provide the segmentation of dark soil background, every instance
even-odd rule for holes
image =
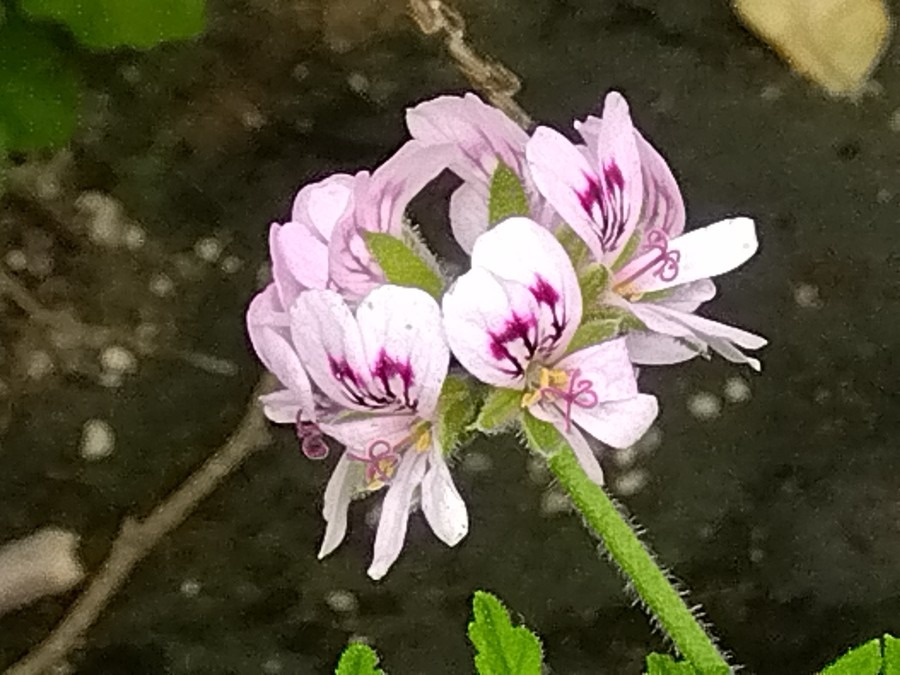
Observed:
[[[628,95],[636,123],[670,161],[688,204],[689,228],[739,213],[756,218],[762,247],[753,261],[719,281],[720,294],[705,313],[769,337],[761,375],[718,359],[643,371],[642,385],[660,397],[663,411],[650,437],[633,452],[604,458],[612,489],[642,525],[659,556],[703,607],[722,643],[752,673],[808,673],[862,639],[900,630],[900,418],[897,414],[900,184],[900,44],[895,40],[875,75],[882,89],[855,103],[832,100],[794,74],[739,24],[724,2],[466,0],[458,5],[468,21],[470,42],[514,70],[525,84],[518,100],[538,120],[568,129],[572,119],[598,110],[605,92],[614,87]],[[18,386],[13,372],[0,450],[0,540],[13,539],[45,524],[60,524],[81,533],[87,565],[98,566],[123,517],[147,512],[215,448],[240,418],[259,368],[246,343],[242,312],[259,283],[269,222],[285,217],[297,187],[334,171],[375,166],[404,140],[403,109],[435,95],[469,88],[436,40],[419,36],[400,1],[211,0],[208,33],[197,42],[86,59],[89,95],[55,203],[90,192],[109,194],[144,231],[156,254],[113,252],[51,233],[54,261],[68,297],[91,320],[135,322],[138,306],[164,314],[180,349],[204,352],[237,364],[236,374],[215,374],[163,356],[140,358],[138,372],[113,389],[88,376],[61,371]],[[454,550],[437,542],[419,515],[413,517],[404,554],[384,582],[365,577],[373,536],[364,502],[354,505],[348,539],[332,557],[317,562],[321,496],[332,464],[306,461],[286,427],[144,561],[89,635],[74,664],[78,674],[327,673],[350,637],[367,637],[391,673],[471,673],[471,650],[464,635],[472,592],[482,587],[500,595],[543,639],[553,673],[639,673],[645,652],[668,648],[541,472],[509,438],[477,442],[461,461],[455,479],[471,510],[471,534]],[[38,604],[0,619],[0,664],[11,664],[58,621],[74,594]],[[46,205],[8,196],[0,205],[7,244],[46,226]],[[103,461],[87,462],[77,453],[82,424],[99,416],[116,429],[116,450]],[[421,200],[415,209],[436,251],[463,261],[434,208],[441,195]],[[174,295],[158,308],[147,286],[163,267],[180,270]],[[209,236],[222,243],[229,265],[197,262],[194,247]],[[6,363],[22,353],[5,349]]]

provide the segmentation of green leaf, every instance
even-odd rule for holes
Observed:
[[[461,376],[450,375],[445,379],[438,401],[436,431],[439,444],[443,453],[449,453],[460,443],[476,413],[476,403],[469,379]]]
[[[521,404],[523,392],[514,389],[498,388],[491,388],[484,401],[472,428],[478,431],[489,433],[495,433],[509,426],[518,416],[521,410]]]
[[[597,306],[600,302],[609,282],[609,272],[605,266],[599,263],[594,263],[589,265],[579,274],[578,279],[582,297],[582,303],[585,308],[591,308]]]
[[[443,282],[435,271],[402,240],[389,234],[377,232],[364,232],[363,237],[370,252],[382,269],[388,282],[398,285],[419,288],[427,292],[438,300],[443,290]]]
[[[646,675],[695,675],[696,671],[690,663],[683,661],[678,661],[671,656],[657,653],[651,653],[646,658]]]
[[[8,150],[26,151],[63,145],[70,139],[77,121],[78,84],[73,71],[61,53],[39,27],[9,18],[0,28],[0,125],[5,131]]]
[[[883,675],[900,675],[900,640],[886,633],[883,637]]]
[[[88,47],[100,49],[109,49],[122,46],[150,48],[164,41],[190,38],[202,33],[205,23],[204,10],[205,0],[18,0],[22,11],[31,18],[52,20],[66,25],[78,41]]]
[[[823,670],[821,675],[878,675],[881,671],[882,661],[880,639],[874,639],[853,648]]]
[[[583,239],[568,225],[562,225],[556,232],[556,237],[568,255],[576,271],[580,271],[591,259],[590,251]]]
[[[567,348],[566,353],[571,353],[592,345],[598,344],[606,340],[610,339],[618,334],[621,321],[610,319],[592,319],[581,324],[574,334]]]
[[[488,222],[491,227],[508,218],[515,216],[529,216],[530,212],[527,197],[522,185],[516,173],[508,166],[501,161],[499,161],[491,179],[488,206]]]
[[[384,675],[383,671],[377,667],[378,663],[378,657],[375,651],[366,645],[359,643],[352,643],[346,647],[340,658],[339,662],[335,671],[335,675]]]
[[[525,434],[527,444],[531,450],[546,455],[552,455],[568,447],[566,441],[557,429],[551,423],[540,420],[527,411],[521,417],[523,430]]]
[[[474,621],[470,622],[468,628],[469,638],[477,650],[475,662],[478,675],[541,675],[542,652],[540,642],[536,635],[524,626],[513,626],[507,611],[498,598],[484,591],[476,591],[473,601]]]

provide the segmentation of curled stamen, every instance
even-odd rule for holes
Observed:
[[[631,264],[627,265],[622,271],[624,278],[616,282],[615,290],[620,293],[626,292],[629,284],[638,278],[651,271],[653,275],[665,282],[670,282],[676,279],[680,270],[679,266],[681,255],[679,250],[669,248],[669,237],[662,229],[652,229],[647,232],[645,238],[644,253],[637,259],[642,260],[648,253],[655,251],[656,255],[637,267]]]
[[[376,489],[389,482],[393,476],[400,457],[394,448],[386,441],[382,439],[377,439],[369,444],[366,448],[366,455],[360,455],[349,450],[346,452],[349,458],[366,464],[365,472],[366,480],[370,489]]]
[[[540,390],[542,394],[549,394],[566,402],[564,415],[567,432],[571,431],[571,417],[572,407],[576,405],[585,409],[594,407],[599,404],[599,397],[591,380],[586,378],[579,380],[580,370],[574,368],[567,376],[568,387],[565,391],[556,385],[560,378],[548,377],[548,386],[543,386]]]
[[[298,412],[295,426],[297,437],[301,444],[301,449],[303,453],[308,459],[317,460],[321,460],[327,457],[329,449],[322,437],[322,433],[318,425],[314,422],[301,419],[301,412]]]

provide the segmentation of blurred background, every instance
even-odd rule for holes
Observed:
[[[722,643],[753,673],[812,673],[853,644],[900,628],[900,417],[897,413],[900,279],[900,47],[888,44],[872,81],[860,78],[851,98],[836,97],[795,73],[720,1],[582,0],[458,1],[470,45],[504,63],[523,80],[518,102],[537,120],[570,131],[572,119],[599,112],[604,92],[615,87],[629,98],[635,123],[669,160],[688,205],[688,229],[741,213],[756,218],[761,245],[756,258],[718,282],[720,293],[704,314],[769,337],[760,375],[717,359],[642,371],[642,386],[661,399],[662,414],[637,447],[603,457],[611,489],[648,531],[646,539],[705,611]],[[202,35],[145,49],[102,49],[42,23],[60,56],[41,68],[51,78],[69,70],[80,80],[79,117],[46,143],[9,143],[0,221],[0,545],[52,524],[80,534],[80,554],[89,573],[101,564],[124,517],[145,515],[219,445],[241,417],[260,370],[245,337],[243,309],[266,278],[266,241],[269,222],[286,219],[296,189],[331,172],[375,167],[405,139],[404,108],[436,95],[470,90],[439,40],[419,33],[402,0],[209,0]],[[668,649],[545,474],[511,438],[478,441],[461,456],[454,474],[473,521],[467,539],[454,550],[439,544],[419,514],[412,518],[405,551],[384,582],[365,577],[373,536],[370,500],[353,504],[349,537],[335,555],[317,562],[321,497],[335,457],[317,464],[302,457],[291,428],[276,428],[273,444],[250,459],[144,560],[73,656],[71,673],[327,673],[351,636],[370,640],[391,674],[472,672],[465,630],[473,590],[493,590],[544,639],[546,662],[558,673],[639,673],[647,651]],[[77,595],[77,589],[0,617],[0,667],[10,665],[51,630]],[[454,181],[444,176],[412,205],[434,251],[463,265],[464,256],[448,233],[444,204]],[[12,38],[0,41],[0,95],[12,65]],[[815,44],[815,25],[783,33]],[[50,79],[57,102],[76,93]],[[772,47],[796,60],[796,52],[771,38]],[[17,20],[8,6],[0,36]]]

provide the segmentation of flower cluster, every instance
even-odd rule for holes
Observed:
[[[656,397],[638,391],[635,364],[671,364],[713,352],[759,370],[759,362],[740,351],[764,346],[764,338],[696,315],[697,308],[716,294],[711,277],[734,269],[752,256],[757,247],[753,221],[739,216],[684,234],[685,208],[676,182],[664,159],[633,126],[625,99],[615,91],[606,97],[602,115],[574,124],[583,142],[575,143],[548,127],[538,127],[530,136],[475,95],[438,97],[407,111],[410,140],[372,173],[336,174],[299,190],[289,222],[272,224],[269,237],[273,282],[253,299],[246,318],[255,352],[284,388],[262,397],[265,414],[274,422],[294,425],[304,455],[321,460],[330,452],[324,436],[344,446],[324,495],[325,533],[319,557],[332,553],[346,535],[348,506],[354,498],[385,489],[369,576],[384,577],[403,547],[409,512],[418,505],[435,534],[452,547],[468,533],[468,514],[448,468],[447,458],[469,431],[492,432],[512,424],[551,429],[571,447],[588,476],[600,484],[604,478],[590,439],[620,449],[635,443],[658,414]],[[449,200],[451,230],[471,259],[471,268],[450,284],[403,213],[412,198],[445,169],[462,181]]]

